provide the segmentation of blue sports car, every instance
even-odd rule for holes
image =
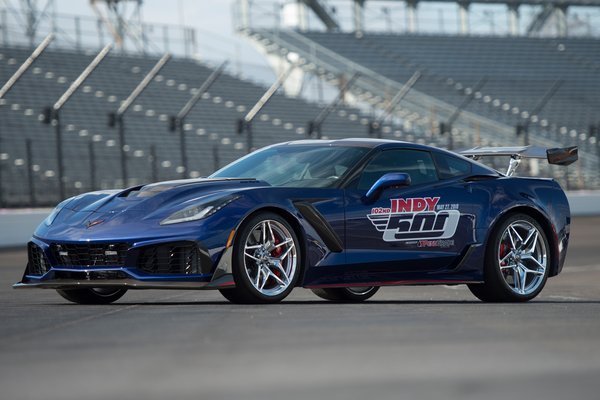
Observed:
[[[37,229],[28,245],[28,263],[23,277],[15,288],[51,288],[71,302],[87,304],[110,303],[120,298],[129,289],[216,289],[234,303],[272,303],[282,301],[296,286],[311,288],[316,295],[331,301],[359,302],[372,297],[381,286],[396,285],[467,284],[472,293],[485,302],[523,302],[537,297],[549,277],[557,275],[563,267],[570,233],[570,209],[564,192],[555,180],[511,176],[522,158],[543,158],[554,164],[567,165],[577,160],[577,148],[545,149],[537,147],[475,148],[458,154],[428,146],[389,140],[300,140],[270,146],[243,157],[206,178],[160,182],[121,190],[92,192],[67,199],[58,205]],[[475,161],[482,156],[510,156],[509,170],[504,174]]]

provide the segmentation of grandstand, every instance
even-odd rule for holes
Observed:
[[[367,2],[347,1],[354,4],[354,25],[344,31],[343,23],[328,24],[326,19],[314,28],[308,30],[306,22],[293,26],[249,22],[257,20],[254,15],[237,17],[239,30],[271,56],[284,55],[290,52],[298,53],[305,61],[303,67],[307,75],[316,75],[326,80],[344,73],[351,75],[356,72],[362,74],[352,89],[358,100],[367,102],[379,109],[385,108],[394,94],[418,70],[422,75],[395,113],[396,121],[424,134],[431,132],[438,135],[453,132],[445,138],[433,138],[434,142],[442,142],[448,147],[465,147],[473,143],[500,145],[519,143],[552,146],[578,145],[581,153],[580,171],[571,171],[573,180],[579,180],[589,187],[598,187],[599,183],[598,111],[599,102],[596,94],[600,88],[598,55],[600,51],[600,41],[593,37],[568,36],[566,30],[566,7],[584,4],[580,2],[545,2],[545,11],[536,16],[522,35],[514,29],[519,25],[512,22],[508,35],[470,35],[468,29],[468,3],[457,3],[461,14],[460,28],[456,34],[420,33],[415,29],[416,21],[407,21],[405,33],[370,31],[366,28],[362,9]],[[553,15],[559,28],[553,35],[540,35],[545,22]],[[406,2],[408,20],[414,19],[414,3]],[[515,2],[506,1],[510,17],[514,17]],[[585,5],[598,7],[600,3],[588,0]]]
[[[40,205],[55,201],[56,160],[52,127],[39,123],[41,111],[55,101],[93,57],[82,53],[50,50],[36,62],[36,66],[22,78],[18,88],[3,102],[1,127],[3,152],[10,157],[4,161],[24,168],[11,168],[4,182],[5,201],[9,204],[27,203],[29,194],[18,182],[25,180],[26,139],[32,139],[35,144],[32,154],[36,187],[35,197]],[[157,58],[121,56],[107,58],[90,77],[64,109],[60,119],[65,131],[65,157],[68,161],[66,176],[70,194],[92,190],[88,156],[90,142],[96,147],[96,188],[123,187],[118,162],[117,131],[107,126],[108,112],[114,112],[141,78],[156,62]],[[127,185],[181,177],[178,137],[169,130],[169,117],[176,114],[212,71],[211,67],[191,60],[175,59],[167,64],[133,107],[133,112],[126,116],[131,177]],[[222,76],[203,97],[196,109],[186,120],[187,147],[191,177],[206,176],[216,168],[245,154],[245,139],[237,135],[235,124],[263,94],[265,88],[226,74]],[[263,110],[255,123],[254,146],[260,147],[273,143],[306,137],[306,122],[319,113],[319,106],[278,94]],[[324,127],[328,137],[335,138],[364,135],[365,130],[359,110],[341,107],[338,111],[354,118],[343,118],[337,113],[327,120]],[[29,49],[5,48],[0,49],[0,76],[4,79],[29,55]],[[156,147],[158,172],[152,177],[150,148],[153,143]],[[219,162],[214,161],[215,145],[219,155]]]
[[[598,144],[590,129],[600,122],[595,114],[600,102],[595,95],[599,90],[600,46],[598,39],[566,37],[557,38],[509,37],[370,32],[366,29],[344,32],[323,14],[325,1],[309,2],[329,24],[317,30],[242,25],[239,30],[280,66],[295,66],[306,80],[315,76],[334,92],[358,72],[357,79],[327,116],[319,130],[322,138],[363,137],[370,134],[453,148],[482,144],[499,145],[525,141],[549,146],[580,145],[581,162],[565,174],[563,170],[539,166],[569,188],[600,188]],[[62,131],[65,196],[92,190],[123,187],[159,180],[204,176],[249,151],[246,131],[238,133],[238,124],[268,88],[226,70],[202,96],[183,124],[188,170],[184,170],[178,134],[170,129],[171,120],[215,70],[215,64],[194,59],[189,44],[160,70],[123,118],[126,137],[124,149],[129,172],[124,183],[120,163],[121,151],[117,127],[109,126],[109,118],[156,63],[163,51],[145,44],[139,48],[122,47],[105,58],[62,109],[59,120]],[[43,111],[53,105],[96,55],[101,45],[110,40],[103,32],[98,41],[56,39],[0,102],[0,206],[13,207],[53,205],[60,199],[55,128]],[[252,148],[308,137],[310,125],[332,99],[318,100],[306,93],[293,93],[284,85],[259,112],[252,125]],[[31,53],[44,31],[24,42],[18,35],[3,33],[0,43],[0,81],[5,83]],[[401,103],[393,107],[391,118],[380,120],[383,110],[416,70],[422,75]],[[369,129],[376,120],[383,125],[379,130]],[[194,37],[186,27],[186,38]],[[443,126],[454,116],[451,126]],[[289,87],[307,87],[301,83]]]
[[[497,120],[508,125],[515,126],[523,122],[522,113],[530,113],[548,89],[557,81],[562,84],[538,115],[540,125],[555,127],[562,125],[580,131],[586,131],[589,125],[596,123],[600,100],[596,95],[600,89],[600,65],[593,58],[600,54],[600,41],[581,39],[548,40],[535,38],[459,37],[432,35],[397,35],[365,34],[358,37],[350,33],[337,34],[313,32],[305,32],[304,37],[340,55],[395,81],[405,82],[414,70],[426,71],[428,79],[422,79],[415,85],[414,89],[453,105],[459,105],[463,96],[461,89],[469,86],[473,87],[481,77],[488,79],[480,89],[482,96],[466,110]],[[286,40],[290,40],[290,36],[282,35]]]
[[[66,196],[91,190],[121,187],[159,180],[204,176],[247,152],[246,139],[236,133],[236,123],[260,98],[266,88],[228,73],[221,75],[196,106],[185,122],[186,152],[189,163],[188,173],[183,172],[177,133],[169,131],[169,122],[214,70],[213,66],[185,57],[177,57],[166,64],[124,117],[127,135],[127,163],[130,171],[128,181],[123,183],[119,166],[120,153],[117,130],[108,126],[108,114],[114,112],[156,62],[159,57],[128,54],[108,55],[61,111],[60,121],[63,131]],[[94,57],[96,50],[79,51],[51,48],[44,52],[8,95],[0,101],[0,137],[2,201],[6,206],[49,205],[57,202],[57,162],[54,127],[42,123],[44,109],[53,104]],[[306,137],[307,123],[322,111],[318,105],[276,93],[272,100],[262,109],[253,126],[255,148],[278,142]],[[364,135],[367,119],[358,109],[341,106],[323,123],[324,138],[338,138]],[[0,80],[6,81],[31,52],[31,47],[4,45],[0,47]],[[32,185],[24,185],[30,178]]]

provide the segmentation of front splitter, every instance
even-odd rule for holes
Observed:
[[[33,288],[58,289],[66,289],[89,288],[114,287],[132,289],[171,289],[194,290],[206,290],[232,288],[236,286],[232,275],[226,274],[210,282],[190,282],[180,281],[158,282],[144,282],[133,279],[93,280],[76,280],[62,279],[33,282],[19,282],[13,285],[14,289]]]

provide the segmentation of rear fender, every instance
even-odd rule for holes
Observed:
[[[540,223],[545,233],[549,243],[552,262],[550,266],[549,276],[554,276],[561,272],[565,260],[570,231],[570,212],[567,199],[563,191],[556,182],[548,180],[532,180],[534,185],[521,184],[521,190],[513,195],[514,200],[498,209],[495,204],[492,205],[489,223],[484,242],[486,250],[492,233],[501,222],[511,215],[517,213],[523,213],[530,216]],[[495,207],[497,212],[493,215]]]

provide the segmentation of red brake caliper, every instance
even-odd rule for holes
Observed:
[[[270,254],[274,257],[279,257],[283,252],[283,246],[274,249]],[[274,246],[278,245],[281,241],[274,233]],[[273,272],[276,276],[280,278],[281,277],[281,273],[278,269],[274,269]]]
[[[508,247],[505,243],[501,243],[500,247],[499,252],[500,259],[504,258],[508,252]],[[508,274],[509,272],[509,270],[508,269],[504,269],[502,270],[503,274]],[[507,262],[505,261],[501,263],[501,266],[506,266],[507,264]]]
[[[275,257],[279,257],[283,252],[283,246],[282,246],[274,249],[271,253],[272,256]],[[275,236],[274,241],[274,246],[277,246],[281,241],[278,237],[274,235]]]

